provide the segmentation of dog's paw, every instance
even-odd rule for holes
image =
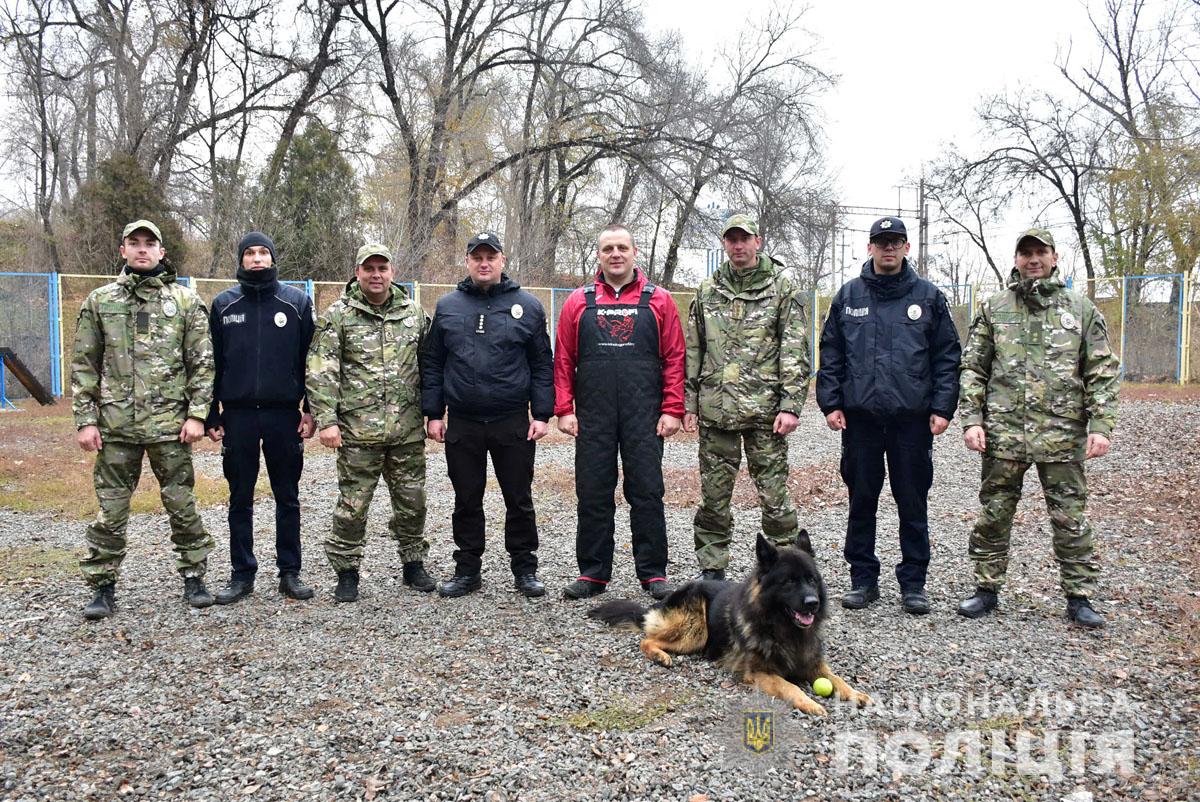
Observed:
[[[671,656],[664,652],[659,652],[651,656],[652,660],[664,667],[670,668],[673,663]]]
[[[867,694],[857,690],[854,690],[850,699],[860,707],[868,706],[874,704],[874,700]]]
[[[795,701],[795,707],[806,714],[823,717],[827,717],[827,712],[824,706],[808,698]]]

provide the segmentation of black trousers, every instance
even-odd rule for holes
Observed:
[[[260,446],[265,461],[276,509],[276,563],[279,573],[299,573],[301,569],[300,516],[298,484],[303,468],[303,442],[298,430],[301,412],[297,409],[222,409],[222,422],[225,434],[222,443],[223,471],[230,488],[228,519],[230,534],[230,554],[233,579],[253,581],[258,567],[253,548],[253,510],[255,486],[258,478]]]
[[[578,517],[576,551],[581,576],[603,582],[611,580],[615,526],[615,493],[618,477],[618,453],[624,473],[623,494],[630,507],[630,526],[636,575],[640,582],[665,577],[668,554],[663,500],[664,488],[662,469],[663,441],[656,433],[658,414],[622,414],[623,410],[610,415],[581,413],[575,455],[575,471]]]
[[[490,453],[494,470],[506,506],[505,543],[514,575],[533,573],[537,568],[538,533],[531,489],[534,471],[535,443],[527,439],[530,418],[524,412],[486,423],[450,415],[446,433],[445,454],[449,477],[455,492],[455,505],[452,517],[452,530],[456,548],[454,555],[457,574],[472,575],[480,573],[485,544],[485,521],[483,501],[486,486],[487,458]]]
[[[868,415],[847,415],[847,427],[842,433],[841,475],[849,491],[849,511],[844,556],[850,567],[852,585],[857,587],[877,583],[881,565],[875,554],[877,508],[886,470],[898,511],[900,544],[902,560],[895,570],[901,590],[923,588],[930,556],[927,499],[933,476],[932,437],[927,416],[883,419]]]

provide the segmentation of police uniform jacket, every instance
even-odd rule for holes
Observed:
[[[544,309],[539,301],[505,274],[499,283],[483,289],[467,277],[454,290],[439,299],[429,335],[421,356],[422,392],[422,412],[426,417],[440,419],[448,408],[452,415],[480,421],[494,420],[529,410],[533,418],[546,423],[554,412],[553,365]]]
[[[222,424],[217,401],[225,408],[296,408],[305,397],[305,364],[314,329],[313,305],[307,294],[300,289],[278,282],[275,267],[255,272],[263,275],[250,277],[249,271],[238,268],[239,285],[224,291],[213,301],[209,318],[216,364],[213,404],[206,422],[208,429]]]
[[[958,371],[961,354],[959,339],[944,295],[932,283],[917,276],[906,258],[899,273],[889,276],[875,274],[872,260],[867,260],[859,277],[844,284],[833,300],[820,338],[820,364],[816,392],[818,405],[825,416],[836,410],[885,417],[935,414],[950,420],[958,404]]]

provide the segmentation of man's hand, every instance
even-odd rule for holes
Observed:
[[[319,440],[321,444],[328,448],[335,449],[342,447],[342,440],[339,426],[335,424],[320,430],[319,435]]]
[[[843,410],[836,410],[826,415],[826,421],[829,428],[834,431],[846,430],[847,424]]]
[[[685,413],[683,421],[683,428],[685,432],[694,433],[698,430],[699,419],[697,414],[693,413]]]
[[[668,438],[679,432],[681,425],[681,419],[668,414],[663,413],[658,420],[656,431],[657,435],[662,438]]]
[[[978,425],[968,426],[964,431],[963,438],[965,446],[970,450],[982,453],[986,450],[986,435],[982,426]]]
[[[527,434],[527,441],[535,441],[539,440],[547,434],[549,427],[547,422],[531,420]]]
[[[77,435],[77,443],[81,449],[87,452],[97,452],[103,445],[101,436],[97,425],[87,425],[78,430]]]
[[[577,417],[573,414],[559,415],[557,421],[557,426],[560,431],[572,437],[577,437],[579,429]]]
[[[778,413],[774,422],[773,431],[776,435],[786,436],[792,433],[798,427],[799,421],[797,416],[790,412],[782,411]]]
[[[308,413],[303,413],[298,428],[298,432],[303,439],[309,439],[314,436],[316,428],[316,422],[312,415]]]
[[[1111,442],[1106,435],[1094,432],[1088,434],[1085,459],[1090,459],[1094,457],[1104,457],[1109,451],[1111,446]]]
[[[949,420],[940,416],[935,414],[931,414],[929,422],[931,433],[935,436],[942,434],[949,427]]]
[[[223,440],[224,434],[223,426],[218,426],[207,429],[207,435],[212,442],[219,442]]]
[[[187,444],[191,444],[200,440],[204,435],[205,431],[203,422],[195,418],[188,418],[185,422],[180,433],[179,438],[180,442]]]
[[[446,425],[443,419],[429,419],[426,428],[427,436],[435,442],[440,443],[445,443],[445,437]]]

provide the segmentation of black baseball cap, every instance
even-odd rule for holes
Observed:
[[[495,232],[485,231],[477,234],[468,240],[466,247],[466,253],[470,254],[477,248],[481,246],[487,246],[500,253],[504,252],[503,246],[500,238]]]
[[[881,218],[873,223],[870,230],[869,239],[873,239],[883,235],[899,235],[907,239],[907,234],[904,222],[900,218],[888,216]]]

